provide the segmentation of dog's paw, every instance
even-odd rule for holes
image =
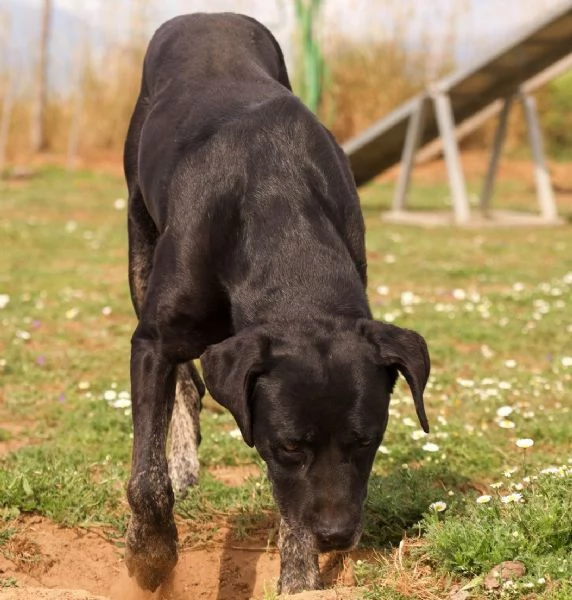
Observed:
[[[306,572],[282,570],[277,587],[278,594],[286,594],[284,595],[297,594],[306,591],[310,591],[323,589],[323,583],[320,576],[319,569],[310,568]]]
[[[320,579],[311,582],[301,581],[290,581],[286,582],[279,580],[277,588],[278,595],[293,595],[308,591],[320,590],[324,588]]]
[[[132,517],[127,530],[125,560],[129,575],[134,578],[139,586],[145,590],[155,591],[169,576],[178,561],[177,546],[177,532],[174,522],[168,523],[159,528],[147,525]]]

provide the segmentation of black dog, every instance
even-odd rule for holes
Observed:
[[[181,491],[197,481],[200,401],[204,388],[191,360],[201,358],[205,381],[213,397],[232,412],[247,444],[255,446],[266,463],[280,513],[281,591],[290,593],[320,587],[317,552],[350,548],[358,542],[369,473],[386,427],[390,394],[400,370],[410,386],[421,425],[428,430],[422,396],[431,368],[425,341],[417,333],[373,320],[367,301],[363,218],[348,162],[331,135],[292,93],[281,50],[269,31],[253,19],[233,14],[179,16],[163,25],[154,35],[145,58],[141,91],[130,125],[125,148],[125,169],[129,192],[129,270],[132,298],[139,321],[132,339],[131,370],[134,435],[132,472],[127,491],[132,514],[127,536],[127,566],[142,587],[154,590],[167,576],[177,561],[177,533],[173,518],[174,491]],[[167,462],[166,440],[172,415],[172,448]]]

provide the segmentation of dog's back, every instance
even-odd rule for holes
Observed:
[[[141,90],[128,133],[125,150],[125,171],[129,186],[140,185],[145,198],[160,198],[164,193],[181,161],[206,143],[213,133],[220,131],[229,120],[235,121],[243,115],[273,99],[292,95],[281,49],[270,32],[258,22],[246,16],[231,13],[215,14],[198,13],[174,18],[160,27],[151,40],[145,57]],[[160,214],[160,206],[147,206],[160,230],[165,226]]]
[[[338,229],[347,231],[357,240],[363,237],[363,225],[354,183],[346,158],[332,136],[292,92],[281,49],[271,33],[254,19],[233,13],[211,14],[198,13],[174,18],[159,28],[151,40],[145,59],[141,91],[126,141],[125,164],[127,180],[141,189],[147,208],[160,232],[168,225],[167,204],[185,197],[192,203],[195,215],[208,205],[215,211],[223,197],[225,218],[232,210],[228,202],[230,194],[237,200],[246,193],[252,202],[261,194],[279,195],[289,204],[312,202],[322,207]],[[362,241],[349,246],[361,246],[352,258],[361,267],[365,262]],[[216,226],[223,236],[224,224],[221,218]],[[263,219],[267,224],[272,215],[267,213]],[[300,190],[301,183],[311,189]],[[207,190],[211,199],[203,198]]]
[[[347,159],[331,134],[291,91],[282,53],[276,40],[266,28],[251,18],[231,13],[185,15],[171,20],[158,29],[150,43],[145,60],[141,91],[126,140],[125,169],[131,196],[142,200],[132,204],[131,212],[148,212],[159,235],[168,227],[173,233],[206,244],[205,231],[209,231],[209,247],[223,247],[216,240],[225,240],[226,256],[238,257],[231,240],[248,239],[252,255],[266,255],[265,247],[290,246],[292,234],[283,230],[284,220],[292,224],[297,235],[302,235],[319,223],[320,236],[328,235],[327,245],[345,255],[347,270],[356,270],[365,284],[364,227],[357,194]],[[314,236],[308,236],[295,248],[298,253],[305,244],[308,256],[316,256]],[[211,271],[224,278],[221,268],[233,267],[225,257],[221,264],[211,264]],[[205,247],[205,254],[214,254]]]

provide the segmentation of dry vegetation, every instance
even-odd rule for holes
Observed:
[[[416,4],[385,0],[382,7],[390,16],[386,30],[372,32],[367,39],[349,39],[340,33],[337,23],[323,23],[321,36],[326,65],[325,83],[319,115],[341,142],[359,132],[420,90],[426,82],[454,66],[453,50],[458,22],[467,6],[461,1],[443,18],[446,22],[437,40],[422,33],[414,44],[403,41],[412,39],[413,8]],[[78,156],[85,162],[105,156],[116,158],[120,156],[128,120],[139,86],[142,59],[154,18],[153,10],[156,5],[151,0],[132,0],[130,33],[122,41],[108,40],[103,50],[90,48],[87,33],[76,51],[74,85],[67,90],[50,91],[46,111],[46,152],[68,157],[70,167]],[[16,73],[5,61],[0,63],[0,146],[2,142],[2,110],[13,96],[8,130],[6,154],[9,161],[25,162],[32,154],[30,147],[34,86],[31,75]],[[564,103],[572,86],[572,78],[539,91],[537,97],[546,132],[548,151],[561,152],[571,145],[566,135]],[[512,115],[507,146],[509,150],[519,149],[527,134],[520,110],[517,106]],[[11,32],[9,15],[0,11],[0,55],[7,55]],[[489,124],[466,139],[465,144],[479,147],[489,143],[494,123]],[[297,79],[291,64],[293,82]],[[0,147],[0,170],[2,152]]]
[[[403,8],[401,2],[384,2],[392,23],[388,30],[371,36],[371,41],[350,39],[336,31],[337,25],[328,23],[322,27],[322,40],[327,67],[320,116],[332,129],[338,139],[344,140],[361,130],[421,89],[430,76],[451,66],[452,33],[444,36],[436,52],[434,43],[430,53],[428,40],[421,40],[413,47],[406,47],[411,10]],[[77,50],[78,59],[76,85],[67,92],[51,93],[46,110],[48,152],[65,155],[70,149],[70,138],[76,135],[78,139],[77,153],[85,159],[105,154],[118,156],[121,151],[130,112],[139,87],[141,64],[150,30],[152,4],[144,0],[133,2],[130,36],[122,42],[109,42],[103,53],[98,56],[85,44]],[[30,125],[32,110],[33,84],[18,94],[12,110],[8,144],[8,156],[22,160],[29,155]],[[6,97],[10,80],[0,64],[0,102]],[[453,32],[457,13],[451,13],[449,31]],[[9,27],[5,27],[3,36],[5,45]],[[298,79],[293,71],[293,82]]]

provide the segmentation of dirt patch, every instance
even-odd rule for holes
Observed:
[[[14,590],[1,593],[4,600],[108,600],[108,598],[100,596],[96,596],[84,591],[58,590],[48,590],[40,588],[26,588],[28,589]],[[350,600],[355,597],[353,593],[347,590],[338,588],[329,590],[310,592],[288,596],[288,598],[302,600]],[[143,596],[129,596],[129,590],[126,595],[122,597],[126,600],[140,600]]]
[[[274,591],[279,572],[279,556],[275,547],[268,543],[268,531],[244,541],[237,541],[231,527],[221,527],[218,535],[208,543],[199,547],[186,545],[183,540],[193,531],[191,523],[179,522],[181,545],[179,562],[169,582],[154,594],[142,592],[127,575],[123,559],[123,544],[111,541],[97,531],[62,528],[41,517],[27,517],[19,522],[18,531],[2,549],[0,556],[0,580],[17,582],[17,588],[4,590],[0,596],[14,600],[94,600],[97,596],[115,600],[261,600],[267,592]],[[324,578],[328,585],[336,587],[319,593],[295,595],[300,600],[317,600],[344,599],[352,597],[353,576],[350,557],[343,555],[325,555],[321,561]],[[352,554],[353,559],[364,558],[365,553],[361,551]],[[69,590],[86,590],[81,592],[73,592]]]
[[[96,596],[88,592],[76,590],[77,591],[67,590],[48,590],[40,588],[28,588],[24,589],[15,589],[2,592],[2,596],[3,600],[108,600],[101,596]]]
[[[308,592],[288,596],[286,597],[292,600],[350,600],[356,597],[356,591],[337,587],[334,589],[320,591]]]
[[[26,422],[21,420],[17,423],[15,423],[5,420],[0,417],[0,456],[10,453],[24,446],[29,445],[30,441],[28,433],[36,424],[30,421]],[[2,401],[0,396],[0,406]]]
[[[260,476],[261,472],[260,468],[256,465],[248,464],[249,465],[231,466],[216,466],[208,469],[209,472],[214,478],[228,486],[232,486],[234,487],[242,485],[248,478]]]

